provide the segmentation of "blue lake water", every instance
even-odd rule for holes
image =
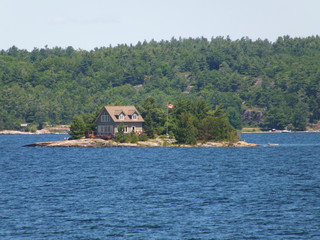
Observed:
[[[21,146],[36,142],[60,140],[67,136],[61,135],[0,135],[0,239],[239,239],[320,239],[320,133],[287,133],[258,134],[242,134],[243,139],[249,142],[260,143],[262,147],[250,148],[51,148],[45,147],[27,148]],[[280,144],[273,147],[267,144]]]

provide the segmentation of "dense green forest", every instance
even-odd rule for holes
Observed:
[[[91,51],[77,50],[72,47],[36,48],[31,51],[20,49],[14,46],[7,50],[0,51],[0,129],[18,129],[21,123],[32,123],[37,125],[50,124],[69,124],[75,115],[94,113],[104,105],[112,104],[135,105],[143,109],[143,102],[151,96],[165,113],[167,102],[179,106],[178,102],[186,102],[198,99],[204,100],[213,111],[219,104],[228,115],[232,125],[239,130],[244,126],[259,126],[265,128],[305,130],[307,123],[316,123],[320,118],[320,36],[304,38],[292,38],[285,36],[279,38],[274,42],[244,38],[233,41],[228,38],[220,37],[209,39],[204,38],[190,39],[172,39],[168,41],[160,41],[140,42],[135,45],[122,45],[98,48]]]

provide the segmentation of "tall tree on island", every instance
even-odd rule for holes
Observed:
[[[85,132],[87,128],[85,123],[82,117],[80,116],[75,116],[70,126],[70,130],[69,133],[71,137],[71,139],[79,139],[84,137],[85,136]]]

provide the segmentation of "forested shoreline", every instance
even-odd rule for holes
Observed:
[[[36,48],[31,51],[20,49],[14,46],[7,50],[0,50],[0,129],[18,129],[21,123],[28,123],[38,126],[46,124],[69,124],[75,115],[94,115],[102,106],[111,104],[143,106],[144,102],[152,97],[161,111],[158,115],[163,117],[167,103],[180,104],[195,100],[204,100],[212,111],[219,105],[228,114],[230,123],[239,130],[244,126],[259,126],[265,129],[280,129],[305,130],[308,123],[317,123],[320,119],[320,36],[304,38],[292,38],[285,36],[279,38],[274,42],[244,38],[233,41],[228,38],[220,37],[209,39],[202,38],[192,39],[172,39],[168,41],[160,41],[140,42],[135,45],[122,45],[98,48],[91,51],[77,50],[72,47]]]

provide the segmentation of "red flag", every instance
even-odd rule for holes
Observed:
[[[170,104],[168,104],[167,107],[173,109],[174,107],[174,105]]]

